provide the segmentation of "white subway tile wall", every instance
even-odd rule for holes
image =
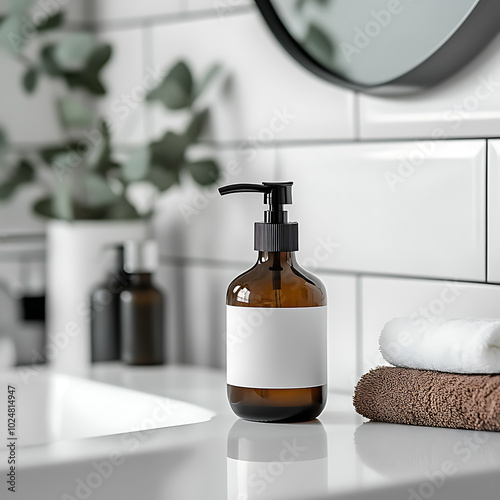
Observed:
[[[290,209],[291,218],[300,222],[301,245],[298,260],[320,276],[329,290],[329,329],[330,385],[349,394],[361,373],[381,362],[376,341],[382,325],[396,315],[410,315],[424,307],[432,314],[451,316],[500,316],[499,288],[486,282],[500,283],[499,189],[500,145],[493,137],[500,137],[500,37],[456,75],[432,89],[416,95],[393,97],[363,95],[326,83],[299,66],[274,39],[251,0],[211,0],[119,2],[115,0],[93,1],[97,33],[115,47],[114,59],[103,76],[110,94],[99,102],[99,111],[116,125],[115,144],[126,147],[162,135],[166,129],[186,126],[186,113],[168,113],[158,104],[143,103],[144,82],[184,57],[198,79],[212,63],[220,63],[223,69],[208,96],[212,111],[201,145],[192,151],[193,157],[215,156],[225,172],[218,184],[243,181],[294,180],[296,203]],[[201,189],[188,181],[161,197],[154,223],[164,259],[156,280],[167,292],[168,361],[224,366],[224,296],[227,283],[254,260],[252,222],[262,218],[262,198],[248,195],[219,198],[215,187]],[[56,120],[49,111],[52,87],[44,84],[34,96],[27,99],[19,91],[20,66],[0,55],[5,85],[0,101],[1,119],[18,145],[40,144],[61,137]],[[85,0],[72,0],[69,29],[79,29],[78,23],[89,19]],[[1,229],[11,228],[17,204],[0,207]]]
[[[296,181],[295,196],[296,205],[291,208],[293,215],[300,223],[302,253],[308,257],[324,252],[321,267],[326,269],[388,274],[426,276],[481,281],[485,281],[485,197],[486,141],[473,141],[408,142],[293,147],[280,149],[283,176]]]
[[[304,264],[309,264],[307,269],[317,274],[327,288],[328,320],[328,382],[331,389],[351,394],[357,380],[356,375],[357,361],[356,357],[357,335],[356,298],[358,278],[351,276],[317,272],[312,261]]]
[[[494,283],[500,283],[500,188],[500,140],[490,140],[488,146],[488,281]]]

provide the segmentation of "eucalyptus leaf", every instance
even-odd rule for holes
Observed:
[[[74,220],[74,211],[71,196],[70,190],[67,184],[62,182],[56,184],[54,190],[54,194],[51,203],[51,210],[55,217],[59,219],[66,220]]]
[[[151,163],[173,171],[178,171],[180,169],[188,143],[186,141],[185,137],[169,131],[158,141],[150,143],[151,153]]]
[[[184,134],[185,140],[190,144],[194,143],[198,138],[205,124],[206,120],[208,116],[208,110],[204,110],[200,112],[193,115],[189,124]]]
[[[106,218],[114,220],[127,220],[140,218],[140,216],[136,209],[123,197],[120,197],[106,212]]]
[[[57,156],[65,154],[69,151],[70,145],[63,145],[61,146],[51,146],[40,149],[38,153],[46,164],[46,165],[50,166],[53,164],[54,160]]]
[[[76,88],[80,88],[84,89],[90,93],[94,95],[101,96],[106,94],[106,89],[100,80],[97,74],[84,71],[79,72],[65,72],[63,75],[69,88],[72,89]]]
[[[28,183],[34,180],[35,176],[35,171],[33,165],[29,161],[25,159],[21,159],[16,167],[12,176],[12,181],[17,185],[24,183]]]
[[[112,55],[112,49],[111,45],[107,44],[102,44],[104,45],[97,46],[90,55],[87,61],[86,69],[91,71],[97,73],[105,66],[110,59]]]
[[[6,164],[7,146],[7,136],[4,130],[0,128],[0,167],[2,167]]]
[[[148,177],[151,183],[157,187],[161,191],[167,190],[173,186],[178,180],[178,176],[172,172],[161,167],[156,165],[152,165],[149,170]]]
[[[85,187],[87,204],[92,207],[96,206],[111,205],[116,199],[116,195],[110,188],[105,178],[98,174],[94,173],[88,173],[84,178],[83,182]]]
[[[57,28],[61,26],[64,20],[64,11],[60,11],[48,17],[41,22],[36,25],[37,30],[40,32],[48,31]]]
[[[110,131],[107,123],[103,121],[100,128],[101,138],[90,152],[88,158],[89,168],[102,175],[104,175],[110,170],[117,167],[117,164],[111,158],[112,153],[111,144]]]
[[[58,154],[53,157],[50,165],[58,182],[64,182],[67,175],[74,174],[81,169],[85,164],[84,158],[73,149],[69,148],[62,153]]]
[[[205,90],[209,85],[214,78],[221,70],[221,64],[213,64],[207,71],[202,79],[196,84],[195,89],[193,93],[193,100],[200,96]]]
[[[146,178],[150,164],[151,154],[151,150],[146,145],[138,148],[130,154],[126,161],[121,166],[122,175],[126,182],[132,182],[141,180]]]
[[[73,33],[67,36],[55,45],[53,53],[54,60],[59,68],[70,71],[81,70],[85,67],[96,46],[95,37],[89,33],[81,32],[83,33]]]
[[[35,173],[34,168],[29,161],[25,159],[21,159],[9,175],[0,186],[0,200],[5,200],[11,197],[22,184],[28,183],[33,181],[35,177]]]
[[[185,62],[180,61],[168,72],[164,79],[157,88],[153,89],[147,96],[147,101],[158,100],[163,103],[166,108],[173,110],[183,109],[190,106],[193,99],[193,79],[191,71]]]
[[[87,103],[82,99],[71,96],[67,96],[58,100],[57,105],[60,121],[64,128],[81,127],[90,127],[94,121],[94,117]]]
[[[85,83],[82,83],[81,75],[80,72],[68,72],[66,71],[61,73],[61,75],[64,79],[65,80],[67,85],[70,89],[74,89],[79,87],[84,88],[85,88]]]
[[[36,201],[33,204],[32,208],[35,213],[44,217],[53,218],[55,217],[54,213],[52,209],[52,198],[45,197],[47,198],[42,198]]]
[[[196,161],[194,162],[186,163],[184,167],[188,170],[195,181],[199,184],[205,186],[213,184],[218,180],[220,174],[218,165],[214,160],[208,159]]]
[[[36,87],[38,80],[38,73],[37,69],[32,67],[27,69],[23,76],[23,86],[26,92],[29,93],[33,93]]]
[[[100,72],[106,63],[110,60],[112,53],[112,48],[108,43],[95,48],[88,58],[85,68],[80,71],[66,74],[66,80],[70,88],[79,87],[83,88],[92,94],[97,95],[102,95],[106,94],[106,90],[100,79]]]
[[[36,0],[10,0],[10,6],[9,10],[10,12],[14,12],[22,14],[26,14],[33,5],[35,1]]]
[[[6,182],[0,185],[0,201],[5,201],[9,199],[13,194],[15,190],[15,185],[10,182]]]
[[[0,46],[11,55],[15,57],[19,56],[29,40],[24,36],[23,31],[26,22],[20,14],[15,13],[6,17],[0,25]]]
[[[40,57],[43,69],[46,73],[52,76],[58,76],[62,74],[62,71],[54,57],[54,51],[55,47],[54,44],[48,44],[43,46],[40,52]]]
[[[52,198],[46,197],[38,200],[33,204],[32,208],[35,213],[43,217],[50,218],[54,218],[55,216],[52,207]]]

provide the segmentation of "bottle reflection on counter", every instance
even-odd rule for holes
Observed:
[[[286,498],[307,498],[314,495],[326,494],[328,489],[328,457],[326,432],[321,422],[316,421],[300,424],[274,424],[237,420],[228,434],[227,467],[227,500]]]

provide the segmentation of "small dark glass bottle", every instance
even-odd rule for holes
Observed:
[[[258,257],[255,265],[230,283],[226,296],[227,312],[227,388],[230,405],[236,415],[248,420],[272,422],[292,422],[313,420],[324,410],[327,396],[326,363],[326,289],[320,280],[300,267],[295,260],[295,252],[298,248],[298,225],[294,222],[288,222],[287,212],[283,210],[283,205],[291,203],[291,183],[263,183],[263,185],[243,184],[220,188],[221,194],[244,192],[261,192],[265,194],[265,202],[270,205],[263,222],[255,224],[255,248],[258,252]]]
[[[121,344],[121,360],[130,365],[152,365],[164,363],[164,295],[153,285],[152,274],[157,266],[157,247],[155,241],[147,241],[143,242],[129,241],[124,244],[124,264],[125,270],[128,274],[129,284],[120,294]]]
[[[91,349],[93,362],[120,360],[120,293],[129,283],[123,268],[123,244],[106,248],[105,257],[109,271],[105,281],[95,288],[91,295]]]

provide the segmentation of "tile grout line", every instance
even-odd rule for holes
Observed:
[[[355,374],[358,380],[362,376],[363,364],[363,310],[362,312],[363,304],[363,290],[362,275],[356,275],[355,290],[355,330],[356,344],[355,348],[356,358],[355,356],[356,363]]]
[[[473,280],[410,275],[369,272],[363,272],[351,270],[317,268],[313,271],[317,273],[333,276],[345,276],[363,279],[364,278],[390,279],[397,280],[457,283],[465,285],[484,285],[494,287],[498,287],[498,283],[492,283],[479,280]],[[172,257],[164,255],[160,257],[160,265],[169,265],[182,267],[193,266],[201,266],[212,267],[231,270],[251,266],[254,261],[231,261],[206,258],[196,258]],[[0,251],[0,262],[13,262],[17,261],[18,253],[8,250]],[[45,249],[32,250],[32,262],[39,259],[43,260],[45,253]]]
[[[492,137],[461,137],[440,139],[426,138],[400,138],[366,139],[359,140],[349,139],[293,139],[277,141],[271,141],[257,149],[267,150],[275,148],[300,147],[332,146],[347,145],[378,144],[395,144],[407,142],[431,141],[436,142],[477,141],[485,141],[500,139],[500,137],[490,136]],[[237,149],[241,144],[241,140],[235,141],[209,141],[206,140],[197,142],[201,145],[223,150]],[[37,150],[41,145],[36,143],[15,143],[9,145],[14,152],[29,152],[33,150]],[[129,144],[121,143],[114,143],[115,147],[125,149],[133,147]]]
[[[151,22],[144,20],[141,27],[142,61],[142,71],[145,76],[149,62],[154,62],[154,43],[152,43],[152,39]],[[154,124],[152,119],[153,115],[147,106],[143,106],[144,131],[145,137],[149,140],[153,136]],[[148,60],[150,56],[152,60]]]
[[[489,209],[488,204],[489,174],[489,140],[486,140],[485,161],[485,283],[488,283],[488,246],[489,238],[488,219],[488,215]]]
[[[497,288],[500,284],[476,280],[472,280],[409,275],[390,274],[332,269],[316,268],[315,273],[323,274],[333,276],[346,276],[356,278],[356,282],[360,282],[365,278],[390,279],[397,280],[439,282],[458,283],[464,285],[484,285]],[[193,258],[160,256],[160,265],[169,265],[181,267],[198,266],[202,266],[232,270],[251,266],[254,261],[223,261],[214,259],[198,258]],[[0,251],[0,263],[11,262],[17,262],[19,253],[8,250],[4,251]],[[31,257],[30,262],[43,261],[45,257],[45,249],[33,250],[29,256]]]
[[[314,269],[314,272],[329,275],[345,276],[369,278],[394,279],[399,280],[427,281],[442,282],[448,282],[464,284],[498,285],[494,283],[485,283],[485,281],[480,279],[476,280],[470,279],[459,279],[450,277],[446,278],[444,277],[411,275],[353,270],[331,269],[318,267]],[[161,260],[162,264],[183,265],[200,265],[213,266],[230,269],[239,266],[252,265],[252,261],[231,261],[206,258],[176,257],[162,255]]]
[[[353,113],[354,113],[353,121],[354,127],[354,142],[361,142],[361,122],[360,99],[360,94],[358,91],[354,91]]]
[[[140,29],[144,22],[148,22],[152,25],[168,25],[199,20],[220,19],[221,15],[214,9],[202,9],[195,11],[182,10],[176,13],[164,14],[156,16],[144,16],[136,18],[101,21],[97,20],[83,21],[68,22],[64,28],[67,31],[78,31],[84,29],[100,32],[111,31],[117,31],[131,29]],[[224,13],[224,17],[242,15],[255,12],[255,8],[253,4],[239,6],[233,6],[231,9]]]

